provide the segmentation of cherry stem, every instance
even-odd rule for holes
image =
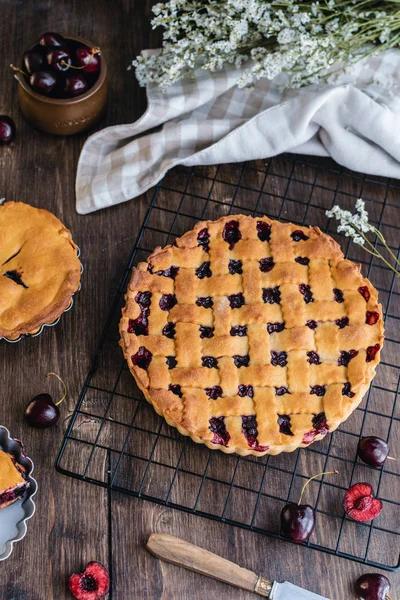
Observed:
[[[298,504],[299,506],[301,503],[301,501],[305,490],[311,481],[317,478],[325,475],[334,474],[336,475],[340,473],[336,470],[333,471],[323,472],[316,475],[312,477],[304,484],[302,489],[301,492]]]
[[[66,62],[67,61],[62,60],[61,63],[62,64],[74,69],[79,70],[86,68],[92,61],[96,53],[97,54],[101,52],[101,51],[100,47],[92,47],[90,53],[91,51],[91,56],[89,60],[85,65],[78,67]]]
[[[67,395],[67,388],[65,383],[58,374],[57,374],[53,372],[49,372],[47,376],[47,380],[48,378],[49,380],[50,376],[54,376],[62,383],[64,390],[64,392],[62,398],[57,402],[54,404],[57,406],[62,403],[65,399]]]
[[[12,64],[10,64],[10,68],[14,71],[23,74],[23,75],[28,77],[28,74],[26,73],[21,69]]]
[[[386,596],[387,600],[392,600],[392,598],[387,594]]]
[[[398,458],[396,458],[388,456],[387,459],[388,460],[399,461],[400,459]]]

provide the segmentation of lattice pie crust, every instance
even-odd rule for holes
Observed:
[[[383,342],[382,310],[376,289],[360,273],[360,266],[344,258],[338,243],[317,228],[307,228],[263,218],[236,215],[198,223],[195,228],[164,248],[156,248],[146,263],[141,263],[133,270],[120,323],[121,345],[130,369],[146,398],[160,415],[183,434],[214,449],[246,455],[276,454],[306,446],[337,428],[359,404],[374,375]]]

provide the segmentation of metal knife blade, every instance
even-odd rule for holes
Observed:
[[[287,582],[281,583],[274,582],[270,598],[273,600],[329,600],[329,599],[313,593],[304,589]]]

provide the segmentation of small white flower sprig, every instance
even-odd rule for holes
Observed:
[[[365,203],[361,198],[356,201],[356,213],[353,214],[349,211],[341,209],[337,204],[330,210],[326,210],[326,216],[330,218],[336,218],[340,223],[337,228],[337,231],[352,239],[357,244],[363,247],[364,250],[380,259],[398,276],[400,276],[400,261],[390,248],[381,232],[373,225],[368,220],[368,213],[365,207]],[[377,247],[365,236],[369,232],[373,233],[382,243],[394,261],[394,265],[389,262],[379,251]]]

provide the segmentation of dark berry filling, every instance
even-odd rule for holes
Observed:
[[[257,221],[256,227],[258,234],[257,232],[258,238],[262,241],[270,241],[271,231],[271,225],[263,221]]]
[[[379,319],[379,313],[375,311],[367,311],[366,314],[366,324],[371,325],[372,325],[376,324]]]
[[[195,271],[196,276],[200,279],[207,278],[211,277],[212,273],[210,267],[210,263],[211,262],[207,261],[201,264]]]
[[[316,385],[312,387],[311,388],[310,394],[312,394],[316,395],[320,397],[324,396],[326,392],[326,390],[325,386],[321,385]]]
[[[248,385],[240,384],[238,387],[238,396],[243,397],[247,396],[251,398],[253,398],[254,394],[254,390],[252,385]]]
[[[175,330],[175,323],[171,322],[167,322],[162,331],[162,334],[166,337],[170,339],[174,339],[176,331]]]
[[[231,220],[233,221],[229,221],[225,224],[222,236],[225,242],[229,243],[229,249],[232,250],[237,242],[241,239],[242,236],[239,227],[239,222],[235,220]]]
[[[238,355],[234,355],[233,357],[235,366],[238,368],[244,367],[248,367],[249,365],[250,359],[249,355],[242,355],[244,356]]]
[[[258,444],[257,437],[258,434],[257,429],[256,419],[255,415],[251,415],[247,416],[242,416],[242,429],[243,433],[246,438],[249,445],[252,449],[261,452],[268,450],[268,446],[261,446]]]
[[[149,263],[147,267],[147,271],[151,273],[153,273],[153,268],[154,268],[152,264]]]
[[[362,295],[366,302],[368,302],[370,298],[370,294],[369,290],[367,286],[362,286],[358,288],[358,292]]]
[[[202,366],[209,368],[216,368],[218,364],[218,360],[216,358],[209,356],[203,356],[202,359]]]
[[[309,444],[314,440],[317,435],[325,435],[329,432],[329,428],[327,422],[326,416],[324,412],[320,413],[312,417],[312,423],[314,430],[309,432],[304,435],[302,442],[304,444]]]
[[[135,298],[136,302],[142,307],[149,307],[151,302],[151,292],[146,291],[148,292],[138,292],[138,293]]]
[[[342,389],[342,395],[345,395],[349,397],[349,398],[353,398],[355,395],[355,393],[351,391],[351,386],[349,382],[348,382],[346,383],[345,383]]]
[[[379,343],[375,345],[368,347],[366,353],[366,362],[370,362],[374,360],[377,353],[380,349],[380,345]]]
[[[285,323],[283,321],[282,323],[278,322],[276,323],[267,323],[267,330],[269,334],[276,333],[274,332],[279,332],[283,331],[285,327]]]
[[[242,261],[240,260],[236,260],[230,259],[228,267],[229,272],[231,275],[236,274],[242,274]]]
[[[317,328],[317,322],[314,320],[308,320],[306,323],[307,326],[312,330]]]
[[[168,389],[169,390],[181,398],[182,398],[183,395],[181,390],[181,386],[178,384],[169,384]]]
[[[212,327],[204,326],[200,326],[199,328],[200,334],[200,338],[212,338],[214,334],[214,328]]]
[[[7,503],[11,502],[16,499],[21,497],[24,495],[25,491],[29,485],[30,484],[26,483],[15,489],[7,491],[0,494],[0,506]]]
[[[239,294],[235,294],[228,296],[228,298],[230,305],[231,309],[234,309],[239,308],[245,304],[245,302],[244,297],[242,293],[237,293]]]
[[[334,288],[333,291],[334,296],[334,300],[339,303],[343,303],[344,301],[344,297],[343,293],[340,289],[336,288]]]
[[[338,360],[338,365],[347,367],[349,363],[352,359],[358,355],[358,351],[354,350],[349,350],[351,351],[341,351],[341,354]]]
[[[309,363],[312,364],[319,365],[321,364],[319,355],[315,352],[313,351],[309,351],[311,352],[307,352],[308,360]]]
[[[242,337],[247,335],[247,327],[246,325],[240,326],[242,325],[236,325],[231,328],[230,333],[231,336],[237,336]]]
[[[219,417],[214,417],[210,418],[209,423],[210,423],[209,427],[210,431],[215,434],[214,435],[211,443],[227,446],[229,441],[230,437],[229,433],[227,432],[223,416]]]
[[[309,239],[309,237],[301,230],[295,230],[295,231],[291,233],[291,238],[292,236],[293,241],[298,242],[301,240],[305,241]]]
[[[147,349],[143,346],[141,346],[136,353],[131,358],[133,366],[137,366],[143,369],[147,369],[149,366],[152,359],[152,353]]]
[[[263,288],[262,293],[262,298],[265,304],[266,303],[272,304],[276,303],[279,304],[280,302],[281,297],[278,285],[277,287],[271,288]]]
[[[28,289],[28,287],[23,281],[19,272],[15,270],[11,270],[13,271],[8,271],[2,274],[7,278],[8,278],[14,282],[18,285],[22,286],[23,288]]]
[[[210,388],[205,388],[206,395],[207,394],[210,398],[211,399],[215,400],[217,399],[223,395],[223,391],[221,387],[219,386],[214,386]]]
[[[177,366],[177,361],[175,356],[167,356],[166,359],[166,363],[168,366],[169,371]]]
[[[342,329],[348,325],[349,323],[349,318],[346,316],[345,316],[340,319],[337,319],[335,322],[337,326],[341,329]]]
[[[313,295],[312,293],[309,285],[303,283],[299,285],[299,287],[300,293],[304,296],[304,300],[306,304],[313,302]]]
[[[159,303],[160,308],[165,311],[169,311],[176,305],[177,301],[176,296],[173,294],[166,294],[161,296]]]
[[[278,396],[282,396],[286,394],[289,394],[289,391],[287,387],[283,386],[280,387],[276,388],[275,388],[277,397]]]
[[[296,262],[302,265],[308,265],[310,261],[310,259],[306,257],[301,257],[299,256],[295,258],[295,262]]]
[[[159,276],[162,276],[172,278],[170,279],[175,279],[175,278],[179,271],[179,267],[177,266],[170,266],[168,269],[164,270],[157,271],[155,274]]]
[[[273,366],[277,366],[284,367],[287,365],[287,353],[283,351],[281,352],[271,351],[271,363]]]
[[[204,228],[199,232],[197,237],[198,245],[202,247],[207,253],[209,250],[209,242],[210,236],[207,228]]]
[[[209,308],[210,308],[213,306],[213,302],[212,297],[199,297],[196,301],[196,305],[200,307]]]
[[[151,300],[151,292],[138,292],[135,298],[136,302],[140,307],[141,314],[135,319],[130,319],[128,327],[128,333],[133,333],[137,335],[143,335],[147,336],[149,332],[148,327],[148,319],[150,312],[149,308]]]
[[[291,430],[291,420],[289,415],[278,415],[278,422],[280,433],[290,436],[294,435]]]
[[[271,271],[275,264],[272,257],[265,257],[267,258],[262,258],[259,262],[260,267],[260,271],[265,273]]]

